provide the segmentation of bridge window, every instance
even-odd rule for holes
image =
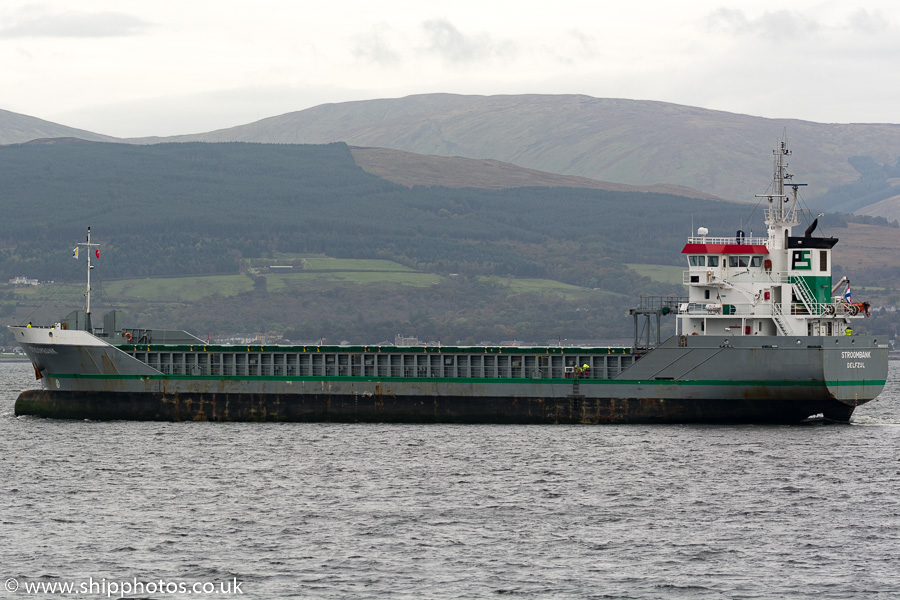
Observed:
[[[751,262],[750,266],[753,267],[761,267],[762,265],[762,256],[755,256],[751,257]]]
[[[828,269],[828,252],[825,250],[821,250],[820,253],[819,264],[821,272],[826,272]]]
[[[750,263],[750,256],[728,256],[728,267],[748,267]]]
[[[699,267],[705,266],[705,262],[706,256],[699,256],[693,255],[689,257],[689,262],[690,266],[701,266]]]
[[[708,256],[707,259],[707,263],[709,267],[718,267],[719,265],[719,257],[717,256]]]

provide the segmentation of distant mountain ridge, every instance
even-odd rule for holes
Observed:
[[[663,184],[643,186],[619,184],[570,175],[563,175],[525,168],[495,160],[424,155],[384,148],[351,147],[350,152],[359,166],[368,172],[393,182],[410,187],[418,185],[447,187],[451,188],[468,187],[486,189],[503,189],[519,187],[548,187],[583,188],[600,190],[665,194],[694,198],[719,200],[715,196],[682,186]]]
[[[84,130],[73,128],[29,116],[0,109],[0,144],[8,144],[25,143],[40,139],[63,138],[75,138],[88,141],[104,141],[111,142],[120,140],[114,137],[94,133]]]
[[[532,169],[630,185],[672,184],[689,187],[723,198],[746,201],[765,191],[758,184],[771,179],[771,162],[765,160],[786,133],[792,150],[791,169],[812,186],[805,192],[813,198],[834,186],[854,182],[860,176],[847,160],[853,156],[868,156],[880,164],[895,163],[900,157],[900,124],[823,124],[793,119],[770,119],[653,101],[596,98],[578,95],[467,96],[448,94],[426,94],[397,98],[327,104],[213,132],[160,139],[131,139],[135,144],[162,141],[237,141],[283,143],[324,143],[341,140],[352,146],[391,148],[419,154],[497,160]]]
[[[426,94],[399,98],[327,104],[209,133],[168,137],[119,140],[66,128],[55,136],[146,144],[178,141],[328,144],[337,140],[359,148],[386,148],[428,156],[453,157],[497,161],[541,172],[575,176],[612,184],[646,186],[658,184],[691,188],[712,196],[741,201],[754,201],[754,195],[766,192],[759,184],[771,180],[771,153],[785,134],[794,153],[789,165],[800,181],[811,185],[801,191],[807,199],[823,198],[822,210],[849,205],[845,197],[866,196],[866,204],[852,207],[855,212],[900,219],[900,197],[889,192],[900,180],[885,176],[877,196],[868,198],[865,190],[845,189],[864,179],[849,160],[860,156],[891,168],[900,160],[900,124],[824,124],[792,119],[769,119],[653,101],[596,98],[579,95],[535,95],[467,96],[448,94]],[[54,137],[41,120],[10,125],[10,112],[0,112],[0,144],[27,141],[27,126],[42,126],[32,137]],[[475,172],[460,168],[461,162],[428,162],[433,176],[425,185],[461,185]],[[403,178],[396,168],[388,168],[381,155],[384,176],[398,182]],[[490,172],[489,164],[469,165],[482,174]],[[828,193],[842,187],[843,199]]]

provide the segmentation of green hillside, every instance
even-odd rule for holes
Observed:
[[[94,274],[93,312],[101,314],[111,309],[120,310],[124,322],[153,327],[184,328],[196,334],[276,331],[296,340],[312,340],[324,335],[333,340],[389,341],[399,333],[449,341],[463,340],[472,344],[485,340],[523,339],[544,344],[552,338],[578,339],[627,336],[631,322],[622,318],[623,307],[632,301],[623,295],[546,280],[517,278],[444,276],[419,272],[397,265],[395,270],[385,270],[388,261],[318,257],[308,259],[315,266],[297,271],[198,277],[127,279],[106,282],[99,271]],[[74,283],[10,288],[0,294],[0,316],[11,322],[51,322],[83,303],[84,283]]]
[[[577,285],[598,287],[607,272],[627,277],[623,262],[659,262],[659,254],[675,260],[672,251],[690,230],[692,214],[713,230],[735,230],[748,213],[747,206],[662,195],[561,188],[522,188],[497,190],[403,187],[365,173],[355,164],[347,146],[338,143],[325,146],[185,143],[148,146],[89,143],[62,145],[0,146],[0,205],[5,216],[0,234],[0,270],[45,279],[63,279],[66,264],[53,257],[67,257],[90,225],[103,250],[105,275],[111,278],[236,273],[238,256],[263,257],[284,253],[320,253],[339,258],[387,259],[426,272],[551,278]]]
[[[744,223],[761,223],[762,214],[752,206],[658,194],[563,188],[486,189],[399,186],[362,171],[344,143],[325,146],[191,143],[145,146],[100,143],[0,146],[0,281],[19,276],[70,284],[48,298],[45,289],[5,288],[0,297],[0,319],[19,320],[47,311],[49,321],[80,305],[84,260],[72,261],[72,249],[91,225],[94,242],[101,244],[101,258],[95,262],[95,310],[122,308],[136,325],[224,331],[292,331],[298,335],[327,328],[335,335],[371,340],[388,332],[484,339],[627,336],[632,325],[621,316],[639,295],[681,293],[681,288],[651,272],[635,272],[628,264],[681,265],[680,250],[693,225],[703,225],[719,235],[730,235]],[[822,226],[839,227],[843,223],[829,216]]]

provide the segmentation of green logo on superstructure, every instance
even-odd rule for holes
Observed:
[[[812,268],[810,253],[810,250],[794,250],[792,253],[792,264],[791,266],[792,270],[811,270]]]

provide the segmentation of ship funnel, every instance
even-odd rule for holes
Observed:
[[[817,218],[813,220],[813,221],[805,231],[805,237],[809,238],[813,232],[816,228],[818,223],[818,218]]]

